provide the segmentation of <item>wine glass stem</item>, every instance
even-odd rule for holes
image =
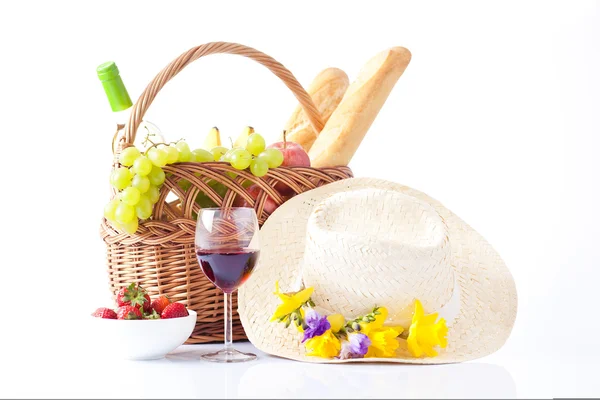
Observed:
[[[225,307],[225,320],[224,331],[225,335],[224,340],[224,347],[227,352],[233,350],[232,339],[232,293],[224,293]]]

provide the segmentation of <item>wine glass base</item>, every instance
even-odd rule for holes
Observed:
[[[225,363],[233,363],[251,361],[255,360],[258,357],[254,354],[250,353],[245,353],[238,351],[234,349],[222,349],[220,351],[201,355],[201,359],[207,361]]]

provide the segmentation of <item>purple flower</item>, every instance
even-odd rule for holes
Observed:
[[[340,359],[359,358],[363,358],[367,352],[370,345],[371,345],[371,341],[366,335],[359,333],[348,335],[348,341],[343,343],[339,357]]]
[[[312,310],[307,311],[305,317],[305,322],[304,335],[302,343],[311,338],[321,335],[331,328],[331,326],[326,316],[320,316],[316,311]]]

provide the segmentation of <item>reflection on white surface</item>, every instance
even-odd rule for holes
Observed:
[[[183,397],[298,398],[332,398],[403,398],[483,398],[488,397],[515,398],[517,393],[514,381],[509,372],[501,366],[479,362],[436,366],[427,366],[388,364],[359,364],[333,365],[301,363],[268,356],[258,352],[260,359],[253,362],[233,365],[211,364],[197,360],[201,353],[218,349],[218,345],[197,347],[185,346],[158,363],[163,374],[169,369],[185,371],[187,384],[185,392],[178,392]],[[243,351],[250,350],[250,344],[235,344]],[[161,394],[154,392],[155,397]]]
[[[326,365],[318,364],[312,365],[293,363],[284,365],[274,362],[267,362],[250,368],[243,374],[239,386],[238,396],[254,398],[261,397],[277,398],[304,397],[315,397],[320,395],[324,397],[367,398],[479,398],[492,396],[503,398],[516,398],[515,384],[510,374],[502,367],[490,364],[474,363],[440,366],[428,366],[377,364],[367,366],[361,365]]]
[[[0,386],[0,398],[261,398],[437,398],[505,398],[598,397],[600,387],[597,377],[597,359],[574,354],[564,361],[556,361],[552,355],[545,357],[531,353],[519,358],[509,354],[498,354],[482,360],[469,363],[434,366],[371,364],[326,365],[301,363],[269,356],[257,350],[249,343],[235,343],[235,347],[242,351],[256,353],[259,359],[251,362],[231,365],[209,363],[199,359],[199,354],[219,350],[223,344],[182,346],[164,360],[148,361],[124,361],[102,351],[87,341],[88,336],[82,334],[79,341],[69,338],[25,346],[13,346],[3,353],[0,365],[9,371],[9,379],[3,380]],[[132,379],[115,379],[120,370]],[[98,377],[106,377],[106,384],[99,384]]]

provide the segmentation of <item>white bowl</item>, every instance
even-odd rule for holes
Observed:
[[[133,360],[151,360],[160,359],[184,343],[192,333],[196,322],[197,312],[188,309],[189,316],[169,319],[147,320],[124,320],[104,319],[96,317],[92,317],[90,334],[96,338],[95,342],[103,353],[111,357]]]

